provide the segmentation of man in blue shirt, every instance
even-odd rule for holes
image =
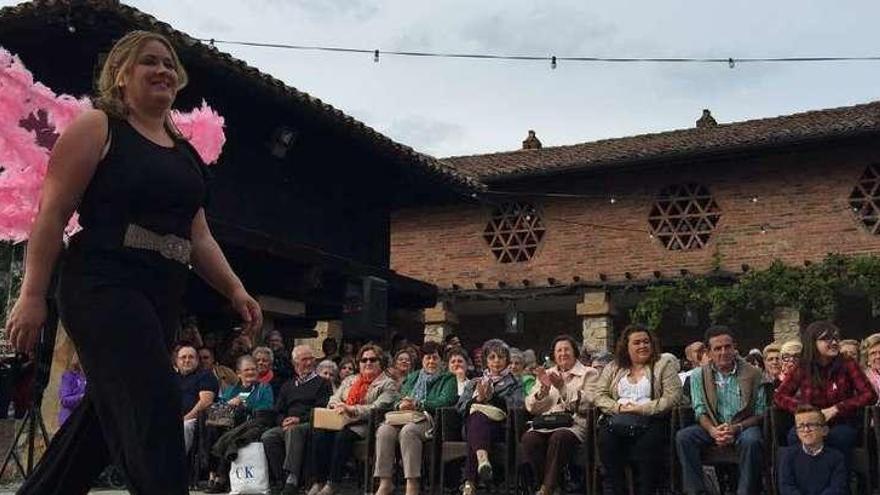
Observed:
[[[177,379],[181,395],[181,413],[184,424],[184,436],[187,453],[191,448],[197,418],[200,412],[207,409],[214,401],[218,391],[219,385],[215,376],[210,371],[198,369],[199,363],[196,348],[185,344],[178,349],[176,357]]]
[[[737,495],[746,495],[760,492],[758,485],[762,466],[763,442],[761,428],[764,413],[767,407],[767,397],[762,387],[762,372],[738,357],[733,332],[725,326],[717,325],[706,330],[705,341],[712,361],[691,376],[690,382],[693,407],[698,424],[680,430],[676,436],[676,446],[682,468],[683,486],[686,494],[701,494],[707,492],[704,482],[700,450],[710,446],[733,446],[739,455],[739,475]]]

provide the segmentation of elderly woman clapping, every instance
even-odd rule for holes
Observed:
[[[554,339],[551,349],[554,358],[555,366],[545,371],[543,367],[536,368],[537,384],[525,400],[526,409],[535,417],[532,428],[522,436],[522,451],[536,479],[542,480],[538,495],[552,495],[558,486],[562,470],[568,463],[580,444],[586,440],[588,426],[585,414],[591,403],[590,391],[599,375],[595,369],[583,365],[579,360],[579,345],[570,335],[560,335]],[[553,415],[555,420],[542,427],[542,415]],[[566,421],[558,420],[564,416]]]
[[[466,441],[468,448],[468,455],[465,462],[465,479],[462,495],[473,495],[476,491],[475,483],[478,475],[484,481],[492,478],[493,472],[488,453],[492,441],[503,436],[507,410],[523,406],[523,395],[521,382],[515,377],[509,368],[510,360],[509,347],[499,339],[492,339],[483,344],[481,356],[484,361],[484,370],[482,375],[469,381],[462,392],[457,405],[459,412],[466,417]]]
[[[390,495],[393,490],[392,476],[395,463],[395,453],[397,444],[399,443],[406,486],[406,495],[419,495],[423,446],[434,426],[434,414],[437,408],[454,405],[457,397],[456,377],[444,369],[441,361],[439,344],[428,341],[422,347],[422,369],[409,374],[404,381],[400,393],[401,397],[395,405],[396,412],[389,413],[377,432],[375,475],[381,480],[376,495]]]
[[[337,490],[346,464],[351,456],[354,443],[366,437],[369,428],[367,422],[372,411],[389,409],[398,397],[398,387],[396,382],[383,372],[382,365],[383,350],[377,345],[367,344],[358,351],[359,373],[346,378],[330,398],[328,407],[347,417],[347,425],[338,431],[316,429],[313,434],[312,471],[315,476],[315,481],[307,495],[333,495]]]

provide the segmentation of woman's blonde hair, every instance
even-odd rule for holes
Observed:
[[[124,100],[124,90],[123,86],[124,78],[131,70],[142,48],[150,41],[157,41],[163,44],[169,51],[175,66],[178,81],[177,90],[184,88],[188,82],[188,76],[177,54],[169,40],[163,35],[148,31],[136,30],[128,33],[117,41],[107,56],[96,83],[96,90],[95,107],[112,116],[124,119],[128,113],[128,108]]]
[[[880,343],[880,333],[874,333],[862,340],[860,348],[860,361],[863,365],[867,365],[867,361],[868,353],[870,349]]]

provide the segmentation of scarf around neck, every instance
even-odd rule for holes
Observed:
[[[418,403],[424,402],[427,396],[428,388],[434,384],[440,376],[441,373],[438,371],[432,374],[427,373],[425,369],[421,369],[411,392],[412,398]]]
[[[345,401],[347,405],[356,405],[362,403],[366,396],[370,385],[380,375],[378,374],[368,379],[364,374],[358,374],[351,388]]]

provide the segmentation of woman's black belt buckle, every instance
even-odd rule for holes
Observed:
[[[149,250],[157,252],[167,259],[175,261],[185,265],[189,264],[191,252],[191,245],[190,241],[172,234],[161,235],[149,230],[134,224],[129,224],[126,230],[122,246]]]

